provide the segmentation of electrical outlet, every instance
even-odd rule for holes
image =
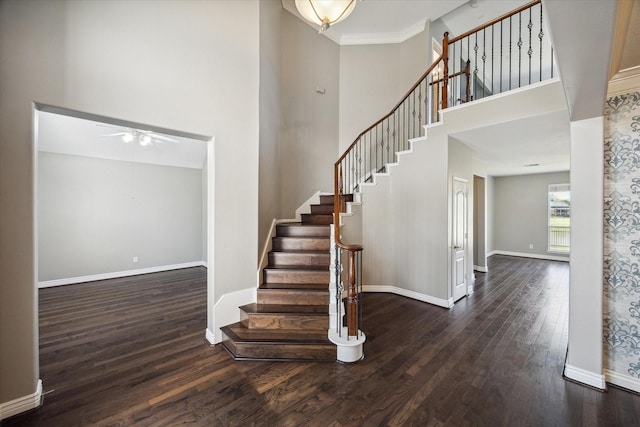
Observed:
[[[138,262],[138,257],[136,256],[133,257],[133,262],[136,263]]]
[[[533,243],[532,245],[531,243],[529,246],[529,249],[533,249],[534,247]]]

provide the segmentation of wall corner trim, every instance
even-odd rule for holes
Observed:
[[[568,379],[593,387],[602,390],[606,389],[605,375],[589,371],[567,364],[565,364],[564,375]]]
[[[363,285],[363,292],[375,292],[390,293],[414,299],[431,304],[445,308],[450,308],[454,305],[453,298],[444,299],[424,294],[390,285]]]
[[[35,392],[29,395],[17,398],[8,402],[0,403],[0,420],[1,420],[38,407],[42,401],[42,381],[40,378],[37,383]]]
[[[213,333],[208,327],[205,332],[205,338],[209,343],[210,345],[214,345],[216,344],[214,331]]]
[[[220,327],[237,322],[241,321],[239,307],[246,304],[255,303],[257,300],[257,289],[254,285],[250,287],[224,294],[220,298],[214,305],[213,313],[215,329],[209,337],[210,329],[207,330],[207,340],[212,344],[216,344],[222,341],[222,334]]]

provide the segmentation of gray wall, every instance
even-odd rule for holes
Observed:
[[[333,192],[333,164],[337,160],[338,152],[339,46],[326,37],[319,35],[313,28],[287,12],[282,14],[282,78],[283,85],[282,110],[283,132],[281,136],[281,164],[286,166],[281,169],[282,215],[287,218],[293,217],[297,208],[317,191]],[[316,87],[324,89],[324,94],[316,93]]]
[[[274,218],[281,218],[282,196],[280,178],[281,171],[280,150],[282,95],[282,46],[281,42],[282,32],[282,17],[286,12],[282,8],[281,1],[260,1],[260,91],[259,95],[260,121],[259,174],[259,187],[258,206],[259,212],[258,251],[260,251],[268,234],[271,223]]]
[[[0,402],[5,402],[34,393],[39,376],[38,359],[38,322],[35,286],[34,205],[33,101],[156,126],[215,137],[215,164],[208,166],[214,170],[214,210],[209,212],[209,224],[215,226],[214,266],[210,266],[209,327],[213,328],[211,312],[215,301],[226,293],[255,285],[258,235],[259,5],[257,1],[162,2],[134,1],[118,2],[36,1],[2,0],[0,4],[0,152],[0,268],[3,277],[0,289]]]
[[[473,232],[474,240],[473,246],[474,250],[473,261],[474,265],[482,268],[486,267],[486,201],[485,178],[483,177],[473,175],[473,193],[474,197],[473,210],[473,218],[474,228]]]
[[[40,152],[38,162],[38,281],[44,281],[184,263],[202,261],[202,170],[186,168],[136,163]],[[134,256],[139,258],[135,264],[132,260]]]
[[[340,154],[349,146],[362,131],[390,112],[422,74],[426,71],[429,65],[431,42],[428,38],[428,29],[404,42],[396,44],[340,46],[340,122],[339,126]]]
[[[489,254],[495,249],[494,239],[495,219],[494,207],[495,203],[495,178],[491,176],[486,176],[485,186],[486,196],[486,237],[486,253]]]
[[[494,177],[493,222],[493,250],[542,255],[562,256],[568,258],[568,255],[547,252],[548,236],[548,185],[553,184],[570,183],[569,172],[551,173],[500,177]],[[533,243],[533,249],[528,248]]]

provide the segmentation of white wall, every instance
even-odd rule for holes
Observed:
[[[296,208],[318,191],[333,192],[333,165],[338,156],[339,46],[326,37],[320,35],[312,28],[288,12],[282,12],[282,82],[283,86],[282,109],[283,132],[281,136],[281,164],[287,166],[281,168],[280,187],[282,202],[281,214],[286,218],[293,218]],[[316,93],[316,87],[325,90],[324,94]]]
[[[124,2],[32,1],[6,1],[0,2],[0,142],[0,269],[3,275],[0,300],[0,403],[34,393],[39,376],[34,247],[34,155],[32,139],[32,101],[198,134],[215,136],[214,184],[215,208],[209,212],[209,225],[215,227],[215,245],[210,250],[210,293],[209,310],[220,295],[255,284],[257,257],[259,41],[259,3],[255,1],[128,1]],[[208,328],[214,328],[210,312]]]
[[[38,282],[202,261],[202,170],[196,169],[117,161],[43,152],[38,153]],[[137,257],[135,264],[132,257]]]
[[[569,172],[560,172],[556,173],[533,174],[512,176],[494,177],[494,192],[493,207],[495,228],[493,230],[493,250],[524,254],[568,258],[569,254],[548,251],[548,188],[550,184],[566,184],[570,182]],[[533,245],[532,250],[528,245]]]

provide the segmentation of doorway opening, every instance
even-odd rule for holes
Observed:
[[[207,267],[207,299],[213,294],[212,266],[213,221],[207,219],[211,217],[213,202],[213,138],[190,133],[46,105],[36,104],[34,110],[34,205],[35,267],[36,287],[42,288],[200,266]]]

